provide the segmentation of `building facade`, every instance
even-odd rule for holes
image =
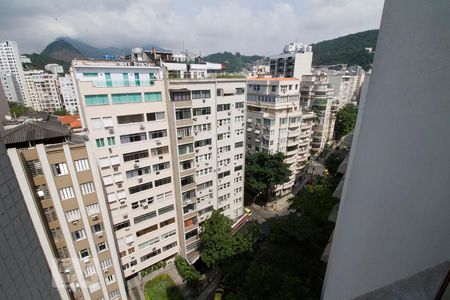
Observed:
[[[282,152],[286,157],[284,162],[288,164],[292,174],[289,181],[275,188],[276,196],[282,196],[290,193],[297,177],[303,168],[305,162],[304,158],[305,150],[305,146],[299,147],[301,141],[300,137],[302,133],[301,128],[302,111],[300,105],[299,93],[300,89],[300,80],[293,78],[254,78],[248,80],[247,103],[247,152],[252,153],[263,151],[270,153]]]
[[[323,150],[327,142],[333,135],[334,125],[332,113],[333,99],[333,88],[328,82],[326,74],[322,74],[318,75],[307,75],[303,76],[300,91],[300,100],[303,111],[310,111],[314,112],[317,118],[314,124],[311,145],[311,152],[314,156],[320,154]]]
[[[110,220],[99,174],[92,152],[87,144],[39,144],[34,147],[26,148],[11,148],[7,150],[9,156],[35,230],[39,238],[39,242],[51,271],[52,277],[62,299],[127,299],[124,283]]]
[[[50,72],[56,75],[58,75],[60,73],[64,73],[64,70],[62,66],[57,64],[46,64],[44,68],[45,70]]]
[[[41,111],[54,112],[62,108],[59,92],[57,76],[54,74],[43,73],[45,72],[40,70],[33,71],[25,71],[25,80],[27,88],[28,93],[30,97],[29,106],[37,111]]]
[[[66,75],[63,77],[58,77],[59,89],[60,94],[62,99],[62,104],[68,113],[73,115],[78,113],[78,100],[75,92],[75,88],[72,79],[70,75]]]
[[[8,101],[19,102],[29,106],[29,98],[27,90],[26,85],[23,68],[21,62],[18,46],[16,42],[10,41],[0,42],[0,79],[5,91],[5,93],[8,97]]]
[[[284,47],[283,53],[276,55],[270,57],[270,73],[272,77],[291,78],[296,78],[302,81],[302,76],[311,74],[312,56],[313,56],[312,47],[298,42],[289,44]]]
[[[199,256],[199,240],[200,226],[211,214],[213,210],[219,210],[226,216],[235,221],[243,212],[245,151],[245,94],[246,84],[244,79],[203,79],[201,80],[171,80],[169,84],[170,100],[168,109],[170,123],[173,128],[172,143],[176,152],[172,153],[173,165],[178,166],[179,172],[175,173],[176,182],[175,189],[179,206],[178,212],[179,224],[179,230],[182,235],[180,248],[181,254],[186,256],[193,263]]]
[[[76,88],[82,123],[93,149],[93,153],[97,160],[106,194],[119,251],[122,268],[126,278],[160,261],[173,258],[179,251],[178,219],[176,215],[176,202],[174,172],[179,168],[172,160],[174,148],[170,143],[171,135],[166,107],[166,83],[163,79],[161,69],[144,62],[136,63],[132,68],[127,62],[109,61],[73,61],[71,76]]]

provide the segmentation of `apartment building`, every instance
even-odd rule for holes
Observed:
[[[57,75],[53,74],[48,74],[41,70],[35,70],[31,71],[25,71],[25,77],[26,86],[28,93],[30,101],[28,106],[32,107],[35,111],[41,111],[54,112],[62,108],[62,104],[60,100],[59,92],[58,87]]]
[[[275,188],[276,196],[282,196],[290,193],[296,178],[303,167],[305,162],[304,156],[307,145],[298,146],[301,141],[300,136],[306,133],[301,131],[302,120],[302,113],[300,105],[299,93],[300,89],[300,80],[293,78],[254,78],[248,80],[247,101],[247,152],[252,153],[263,151],[271,153],[281,152],[286,155],[285,162],[288,164],[292,174],[289,181]]]
[[[313,55],[312,48],[311,46],[296,42],[294,42],[285,46],[282,53],[278,55],[271,56],[269,66],[270,64],[270,73],[272,77],[291,78],[296,78],[301,80],[303,75],[307,75],[311,74],[312,57]]]
[[[302,115],[300,131],[299,151],[298,153],[299,157],[298,162],[298,169],[300,173],[304,170],[305,166],[309,161],[311,154],[311,146],[313,133],[313,129],[316,121],[317,116],[314,111],[310,111],[302,110]]]
[[[55,287],[58,291],[61,299],[127,299],[124,283],[111,224],[99,173],[90,145],[81,143],[38,144],[34,147],[8,149],[8,155],[10,159],[29,214],[51,272]],[[13,139],[17,139],[17,143],[22,142],[23,136],[15,127],[8,137],[9,143]]]
[[[134,62],[132,67],[127,61],[99,61],[73,60],[71,74],[79,101],[79,106],[83,127],[91,145],[93,154],[97,161],[112,218],[113,227],[118,245],[122,268],[126,278],[160,261],[170,259],[179,253],[179,243],[177,209],[174,174],[179,168],[172,159],[175,149],[170,142],[172,133],[169,129],[169,115],[166,109],[166,86],[161,69],[145,62]]]
[[[78,100],[75,91],[75,89],[71,76],[66,74],[66,75],[62,77],[58,77],[59,90],[61,97],[63,107],[64,107],[69,114],[77,114],[78,112]]]
[[[333,97],[333,88],[328,82],[326,74],[321,74],[317,75],[307,75],[303,76],[300,91],[300,100],[303,111],[313,111],[318,119],[314,122],[311,146],[311,152],[313,155],[317,155],[321,153],[325,146],[327,141],[332,138],[334,130],[334,119],[332,115]]]
[[[44,68],[45,70],[50,72],[56,75],[61,74],[59,73],[64,73],[64,71],[63,66],[56,64],[48,64],[44,66]]]
[[[4,41],[0,43],[0,79],[1,83],[4,87],[5,93],[8,97],[8,101],[24,103],[25,105],[29,105],[29,99],[25,81],[23,68],[21,62],[18,46],[16,42],[12,41]]]
[[[235,220],[243,214],[245,150],[245,95],[246,83],[245,79],[206,79],[188,80],[170,80],[169,84],[170,100],[168,110],[170,124],[174,133],[171,137],[174,151],[172,155],[173,165],[178,167],[179,172],[175,173],[175,190],[177,197],[177,202],[181,204],[178,210],[179,230],[182,235],[180,250],[192,263],[199,257],[199,241],[200,225],[210,216],[213,210],[220,210],[226,216]]]
[[[360,66],[355,66],[345,70],[338,71],[334,70],[323,70],[327,75],[328,81],[333,87],[333,94],[336,105],[338,110],[347,104],[352,103],[356,104],[359,98],[360,90],[365,78],[365,72]]]

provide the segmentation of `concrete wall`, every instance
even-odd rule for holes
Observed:
[[[450,200],[449,178],[450,162],[448,155],[450,144],[450,106],[448,85],[450,81],[448,70],[450,66],[449,54],[450,44],[450,2],[446,0],[427,1],[413,0],[386,1],[384,10],[373,70],[364,108],[360,109],[361,123],[356,133],[352,148],[324,286],[323,299],[350,299],[419,272],[450,259]]]
[[[0,204],[0,299],[60,299],[58,292],[52,285],[52,279],[49,268],[29,215],[8,157],[3,144],[0,144],[0,195],[1,199]]]

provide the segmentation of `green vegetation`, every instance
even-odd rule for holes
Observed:
[[[31,64],[27,67],[30,69],[39,69],[44,70],[45,65],[54,63],[63,66],[65,72],[67,73],[69,69],[70,65],[70,63],[69,63],[49,57],[45,55],[34,53],[30,54],[26,54],[24,55],[31,59]]]
[[[225,299],[266,299],[270,300],[281,299],[319,299],[323,282],[326,266],[320,259],[333,229],[334,224],[328,221],[328,216],[336,201],[332,196],[332,188],[325,178],[316,179],[313,184],[307,185],[298,197],[291,199],[291,208],[294,212],[287,216],[267,220],[269,231],[267,238],[253,255],[245,254],[233,257],[223,269],[225,288]]]
[[[343,161],[343,157],[337,153],[331,153],[327,158],[325,161],[325,165],[328,170],[331,173],[329,174],[335,175],[337,170],[339,166],[342,162]]]
[[[259,152],[254,154],[253,154],[246,157],[245,177],[245,181],[249,189],[257,193],[264,193],[265,201],[269,201],[273,200],[273,190],[274,186],[289,181],[289,176],[291,175],[291,171],[286,163],[284,163],[285,156],[281,153],[272,154],[263,152]]]
[[[166,274],[161,274],[145,284],[145,294],[146,300],[183,300],[183,299],[172,279]]]
[[[177,256],[175,259],[175,265],[180,275],[189,286],[195,290],[197,289],[201,275],[200,273],[183,258],[181,256]]]
[[[152,272],[162,268],[164,268],[166,267],[166,263],[165,261],[161,261],[157,263],[140,271],[139,274],[143,277],[151,273]]]
[[[53,115],[59,116],[68,115],[68,113],[66,109],[64,108],[60,108],[62,109],[58,109],[53,112]]]
[[[378,35],[378,30],[370,30],[362,32],[356,33],[330,40],[323,41],[312,45],[313,49],[313,65],[329,65],[338,64],[359,65],[366,70],[370,69],[374,57],[374,53],[368,53],[364,48],[369,47],[375,49]]]
[[[69,43],[62,39],[59,39],[47,45],[47,46],[41,53],[41,55],[49,57],[69,63],[75,58],[84,58],[84,55]]]
[[[352,131],[355,125],[357,116],[357,108],[350,104],[348,104],[345,106],[337,112],[336,116],[335,129],[335,138],[338,139]]]
[[[231,227],[233,223],[232,220],[220,213],[221,212],[217,210],[212,213],[210,218],[206,220],[202,228],[201,239],[203,248],[201,256],[202,261],[209,267],[219,264],[226,259],[250,250],[252,242],[251,238],[251,234],[245,236],[239,233],[233,236]]]
[[[250,56],[242,55],[239,52],[233,53],[226,51],[222,53],[215,53],[204,57],[205,60],[209,62],[219,63],[223,64],[226,68],[227,72],[233,73],[242,71],[245,67],[255,62],[264,58],[263,56],[254,55]]]
[[[13,102],[8,102],[10,111],[12,117],[16,117],[16,118],[26,114],[30,112],[33,112],[33,109],[25,106],[19,103]]]

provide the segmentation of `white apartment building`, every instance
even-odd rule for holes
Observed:
[[[93,153],[97,160],[106,194],[119,251],[120,260],[125,277],[129,277],[146,268],[160,261],[170,259],[179,253],[180,243],[179,239],[177,211],[179,206],[176,200],[174,174],[179,170],[173,159],[175,149],[170,142],[172,133],[169,129],[169,115],[166,109],[167,104],[166,87],[161,69],[144,62],[136,62],[131,67],[128,62],[73,60],[71,77],[75,85],[83,127],[93,148]]]
[[[303,168],[308,156],[304,156],[307,151],[307,145],[303,145],[299,147],[301,141],[300,136],[307,133],[301,130],[302,122],[302,113],[300,105],[299,93],[300,89],[300,80],[293,78],[254,78],[248,80],[247,101],[247,152],[252,153],[263,151],[271,153],[275,153],[280,152],[286,155],[285,162],[288,164],[292,174],[289,181],[281,185],[277,186],[275,190],[276,196],[282,196],[290,193],[292,188],[299,173]]]
[[[296,42],[288,44],[284,48],[283,53],[276,55],[270,57],[270,73],[273,77],[292,78],[296,78],[301,80],[303,75],[307,75],[311,74],[312,57],[313,57],[312,47],[311,46]]]
[[[64,73],[64,70],[62,66],[57,64],[46,64],[44,68],[45,70],[50,72],[56,75],[60,73]]]
[[[327,77],[329,82],[333,87],[334,92],[333,96],[338,109],[350,103],[356,103],[359,97],[361,86],[364,81],[365,73],[361,67],[357,66],[356,67],[352,67],[345,71],[326,70]]]
[[[307,75],[303,76],[300,91],[300,98],[302,109],[305,111],[313,111],[317,117],[317,121],[314,123],[311,147],[311,152],[313,155],[317,155],[321,153],[325,146],[327,141],[333,136],[334,124],[332,113],[333,97],[333,87],[328,82],[326,74],[321,74],[319,75]]]
[[[181,253],[187,257],[189,261],[193,262],[200,256],[198,251],[200,226],[211,214],[213,210],[220,210],[226,216],[234,220],[241,216],[243,212],[245,153],[245,93],[246,83],[245,79],[206,79],[188,80],[173,80],[169,81],[170,100],[168,110],[170,123],[173,127],[173,147],[177,152],[172,152],[173,165],[180,171],[175,173],[176,180],[175,191],[182,209],[178,209],[179,230],[183,235],[181,249]]]
[[[70,75],[66,75],[63,77],[58,77],[59,89],[62,98],[62,102],[63,106],[69,114],[77,114],[78,112],[78,100],[75,92],[75,88],[72,79]]]
[[[31,71],[25,71],[25,80],[28,93],[30,101],[28,105],[37,111],[44,111],[53,112],[57,110],[62,108],[62,104],[60,98],[58,88],[58,82],[56,74],[48,74],[41,70],[35,70]]]
[[[22,66],[18,47],[17,43],[13,41],[5,41],[0,43],[0,79],[5,91],[9,101],[24,103],[24,104],[29,106],[29,98],[27,90],[24,76],[24,72]]]
[[[62,299],[83,299],[87,300],[108,299],[127,299],[125,287],[108,210],[96,162],[89,144],[62,143],[64,144],[39,144],[34,147],[8,149],[8,154],[29,214],[51,272],[54,284]],[[24,137],[18,134],[18,139]],[[22,259],[34,259],[25,257]]]

